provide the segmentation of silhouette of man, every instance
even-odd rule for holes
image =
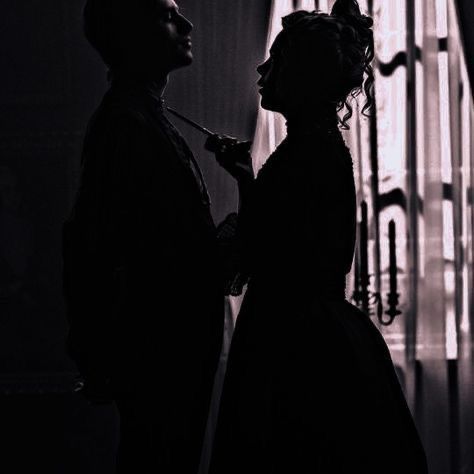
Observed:
[[[162,97],[170,71],[192,63],[191,38],[192,24],[182,15],[173,0],[88,0],[84,13],[85,36],[100,54],[110,71],[111,86],[89,124],[84,145],[82,179],[73,211],[64,228],[64,280],[70,323],[68,349],[85,380],[84,394],[92,400],[115,400],[119,411],[121,428],[118,467],[119,473],[192,473],[197,471],[214,375],[220,351],[223,319],[223,292],[221,287],[216,231],[210,212],[209,197],[199,168],[185,141],[164,115]]]

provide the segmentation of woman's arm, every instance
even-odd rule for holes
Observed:
[[[246,204],[249,199],[255,178],[252,163],[252,158],[250,152],[251,142],[241,142],[234,138],[224,135],[214,135],[209,137],[205,145],[207,149],[215,154],[217,162],[237,181],[239,193],[239,210]]]
[[[230,136],[214,135],[209,138],[206,143],[206,148],[215,153],[217,161],[237,182],[239,193],[239,204],[238,213],[230,213],[218,227],[217,233],[224,272],[224,278],[225,294],[236,296],[241,294],[243,287],[247,282],[246,259],[246,235],[249,229],[246,223],[248,214],[252,205],[252,198],[255,180],[250,152],[250,142],[240,142]]]

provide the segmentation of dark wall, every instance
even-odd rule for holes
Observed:
[[[0,158],[0,374],[31,374],[71,371],[72,367],[64,355],[63,344],[66,327],[61,290],[61,267],[60,250],[61,224],[68,210],[77,180],[80,149],[84,126],[91,109],[98,100],[104,81],[99,61],[89,50],[82,38],[80,22],[81,2],[57,0],[31,0],[27,2],[8,1],[2,3],[0,24]]]
[[[64,354],[64,339],[67,329],[61,292],[61,225],[70,208],[78,180],[81,145],[86,123],[106,88],[105,68],[83,38],[81,24],[82,0],[31,0],[24,2],[10,0],[2,2],[0,21],[0,164],[0,388],[20,374],[23,379],[40,374],[70,374],[75,370]],[[168,103],[212,129],[250,139],[255,122],[258,101],[254,84],[256,78],[255,67],[263,57],[270,0],[254,2],[242,0],[182,0],[179,5],[194,23],[195,64],[190,68],[174,73],[167,91]],[[236,195],[234,185],[215,164],[211,156],[201,150],[205,137],[179,124],[203,166],[214,203],[213,210],[217,220],[236,207]]]

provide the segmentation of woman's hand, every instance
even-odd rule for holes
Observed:
[[[252,165],[252,159],[250,153],[251,141],[243,142],[239,141],[235,138],[225,135],[216,135],[209,136],[204,147],[208,150],[215,153],[217,161],[223,168],[241,184],[246,182],[253,181],[254,175]]]

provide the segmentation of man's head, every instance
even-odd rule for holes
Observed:
[[[92,45],[99,53],[109,68],[115,73],[121,73],[154,76],[158,74],[166,74],[175,69],[188,65],[192,62],[191,41],[190,34],[193,26],[179,11],[177,4],[172,0],[88,0],[84,12],[84,26],[86,37]]]

